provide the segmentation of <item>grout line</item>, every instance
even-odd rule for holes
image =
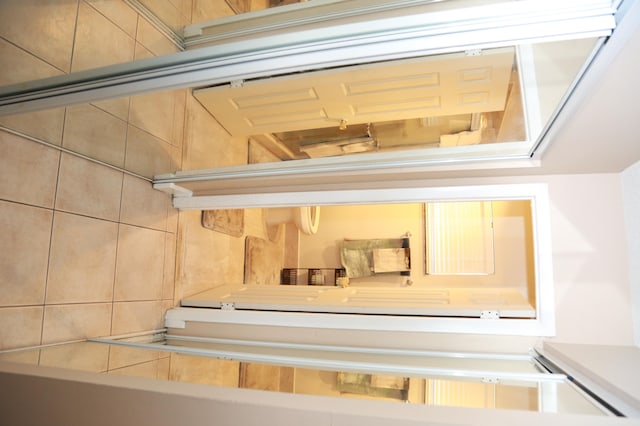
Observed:
[[[107,366],[106,371],[108,372],[110,368],[111,360],[111,351],[112,345],[107,345]],[[110,333],[111,335],[111,331],[110,329]]]
[[[137,13],[138,17],[144,19],[174,45],[181,51],[185,50],[184,38],[179,34],[174,31],[138,0],[124,0],[129,7]],[[137,37],[137,31],[136,33],[136,39]]]
[[[64,306],[89,305],[107,305],[111,303],[108,301],[85,301],[79,302],[75,301],[77,302],[58,302],[50,303],[45,306],[50,307],[57,306],[55,307]],[[29,307],[32,305],[26,305],[28,306],[13,306],[16,307]],[[35,307],[40,307],[43,305],[33,305]]]
[[[101,301],[79,301],[67,302],[69,301],[48,303],[46,306],[49,307],[57,306],[94,305],[108,305],[112,303],[111,301],[107,300]],[[172,299],[137,299],[133,300],[115,300],[115,303],[146,303],[155,302],[160,303],[169,301]],[[21,304],[19,305],[1,305],[0,309],[12,309],[35,308],[43,308],[43,304]]]
[[[42,345],[43,341],[44,322],[45,312],[45,307],[43,304],[42,309],[42,313],[41,330],[41,334],[39,344]],[[42,351],[39,351],[38,354],[38,364],[36,365],[40,365]]]
[[[16,135],[34,142],[36,142],[65,153],[112,169],[146,181],[152,183],[153,179],[143,176],[125,169],[90,157],[57,145],[9,128],[2,125],[0,125],[0,130]]]
[[[158,358],[153,358],[155,359],[151,359],[143,361],[138,362],[128,363],[125,365],[119,367],[113,368],[108,367],[107,372],[108,373],[115,372],[121,370],[123,370],[127,368],[139,366],[155,362],[156,364],[156,371],[155,376],[157,379],[157,366]]]
[[[46,210],[48,210],[52,212],[56,210],[52,207],[45,207],[40,205],[32,204],[26,202],[13,200],[4,198],[0,198],[0,202],[4,202],[14,204],[30,207]]]
[[[161,229],[153,228],[146,226],[128,223],[129,222],[121,222],[117,220],[106,219],[102,217],[92,216],[88,214],[80,213],[62,209],[53,209],[16,201],[0,199],[0,201],[8,202],[48,210],[88,218],[116,224],[120,224],[132,227],[139,228],[151,231],[166,233],[167,231]]]
[[[119,251],[119,243],[120,239],[121,223],[118,223],[118,228],[116,236],[116,248],[114,266],[113,283],[112,287],[111,310],[111,315],[110,322],[109,335],[113,335],[113,327],[115,315],[115,297],[117,277],[117,270]]]
[[[69,69],[68,73],[72,73],[72,68],[74,56],[76,42],[77,36],[79,18],[80,6],[80,2],[79,0],[77,4],[76,11],[75,22],[73,35],[69,65]]]
[[[93,4],[92,3],[85,0],[82,0],[97,13],[116,27],[129,37],[135,40],[135,33],[133,36],[128,33],[126,29],[127,28],[124,28],[117,22],[113,19],[106,15]],[[134,13],[136,12],[134,9]]]
[[[60,186],[59,180],[62,168],[63,154],[68,154],[117,171],[151,183],[152,179],[148,178],[127,170],[123,167],[115,166],[71,150],[64,146],[65,129],[68,111],[65,107],[62,123],[60,145],[55,144],[0,125],[0,130],[43,145],[58,151],[57,162],[57,172],[54,190],[53,204],[50,208],[18,202],[11,200],[5,200],[9,202],[44,209],[52,212],[47,261],[42,304],[30,305],[8,306],[18,308],[26,306],[42,308],[41,320],[40,347],[44,337],[45,316],[46,306],[89,305],[111,305],[110,335],[113,331],[114,325],[116,297],[115,298],[118,251],[118,244],[122,225],[127,225],[159,232],[163,232],[165,251],[167,243],[167,229],[161,230],[133,224],[122,223],[122,210],[124,190],[124,178],[122,181],[120,197],[120,208],[117,221],[102,218],[63,210],[56,208],[57,197]],[[54,225],[57,212],[95,219],[118,224],[118,228],[116,236],[116,254],[113,267],[114,271],[111,301],[46,303],[48,287],[49,271],[51,261]],[[80,0],[76,6],[75,24],[68,65],[68,70],[63,70],[43,59],[7,40],[10,44],[49,65],[54,69],[65,74],[71,72],[74,59],[75,49],[78,38],[78,27],[81,2],[103,14],[86,1]],[[124,160],[126,165],[127,146],[129,134],[132,100],[129,96],[126,124]],[[125,300],[117,303],[152,302],[158,304],[162,313],[165,294],[161,293],[160,298],[140,300]],[[137,35],[141,16],[137,14],[134,42],[137,43]],[[172,146],[172,142],[167,142],[144,129],[134,126],[144,132]],[[91,105],[119,119],[121,118],[95,105]],[[163,279],[166,259],[166,254],[163,250]],[[172,234],[176,235],[176,245],[177,243],[177,230],[173,229]],[[41,355],[38,353],[38,364],[40,361]],[[186,98],[184,115],[186,115]],[[167,209],[167,215],[170,208],[170,204]],[[175,293],[175,279],[173,289]],[[174,114],[176,107],[174,103]],[[182,154],[179,160],[182,161]]]
[[[43,314],[40,343],[41,343],[44,335],[44,312],[47,305],[47,300],[48,286],[50,266],[51,262],[52,250],[53,237],[55,218],[55,211],[53,209],[51,219],[51,225],[49,239],[49,246],[48,251],[44,285],[44,290],[42,304],[43,310]]]
[[[166,230],[163,236],[163,251],[162,274],[162,278],[160,284],[160,292],[158,300],[161,302],[164,300],[165,285],[165,281],[167,278],[167,235]]]
[[[45,316],[48,289],[49,273],[51,261],[54,227],[56,214],[57,195],[59,187],[59,181],[63,158],[62,152],[58,152],[58,164],[56,176],[56,182],[54,187],[50,233],[49,240],[49,245],[46,268],[43,299],[42,303],[43,309],[40,342],[42,344],[44,336]],[[64,135],[66,123],[67,110],[65,109],[63,116],[61,141],[59,142],[62,144],[64,139]]]
[[[38,345],[15,348],[0,350],[0,354],[19,352],[40,349],[46,349],[52,347],[60,346],[69,344],[80,343],[84,343],[88,341],[88,339],[83,339],[79,340],[72,340]]]
[[[0,40],[2,40],[23,52],[47,65],[51,67],[55,70],[60,72],[63,75],[70,73],[62,69],[55,65],[51,63],[47,60],[39,56],[35,53],[17,44],[11,40],[6,38],[7,37],[0,36]],[[21,81],[16,84],[25,83]],[[49,78],[47,77],[38,77],[41,78]],[[13,84],[12,82],[8,84]],[[54,76],[49,76],[52,77]]]

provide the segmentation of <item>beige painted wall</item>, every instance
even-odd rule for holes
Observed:
[[[425,275],[425,235],[424,204],[369,205],[365,206],[322,206],[321,211],[321,220],[318,233],[314,235],[301,234],[299,251],[300,267],[305,268],[319,267],[328,268],[341,268],[339,245],[344,239],[362,239],[399,238],[407,232],[411,234],[410,240],[412,264],[411,278],[415,287],[502,287],[517,288],[526,298],[528,294],[528,282],[533,286],[533,261],[531,225],[531,212],[528,201],[493,201],[494,229],[495,273],[490,275],[464,276]],[[404,284],[406,277],[386,274],[369,277],[352,279],[352,285],[398,286]],[[531,301],[536,298],[531,291]]]
[[[550,176],[543,178],[549,184],[551,204],[552,248],[556,305],[557,341],[576,343],[611,344],[628,345],[633,344],[629,274],[627,266],[628,260],[620,178],[618,174]]]

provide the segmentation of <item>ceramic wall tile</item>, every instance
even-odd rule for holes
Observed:
[[[162,380],[169,380],[170,368],[170,357],[165,357],[167,358],[162,358],[158,360],[157,365],[158,366],[157,373],[157,377],[155,378]]]
[[[85,0],[86,2],[97,10],[120,28],[131,37],[135,37],[137,25],[138,17],[137,13],[128,5],[123,0]]]
[[[37,365],[39,364],[40,350],[38,349],[33,349],[31,350],[27,350],[11,352],[0,353],[0,361],[12,362],[24,364]]]
[[[183,127],[184,105],[181,95],[184,91],[165,91],[135,96],[131,97],[131,105],[129,119],[130,124],[144,130],[170,144],[175,145],[174,138],[182,138],[182,132],[175,129]]]
[[[150,361],[125,367],[114,369],[109,369],[109,374],[120,375],[135,377],[141,377],[155,379],[157,378],[157,360],[153,360],[155,361]]]
[[[128,62],[133,60],[135,40],[103,15],[83,1],[79,6],[77,27],[73,55],[72,72],[96,68],[103,66]]]
[[[134,60],[139,60],[151,58],[155,57],[156,55],[141,44],[138,42],[136,42],[135,49]]]
[[[113,345],[110,350],[108,366],[109,370],[125,367],[150,361],[154,361],[158,359],[159,353],[156,351]]]
[[[193,0],[193,4],[192,21],[195,23],[217,18],[229,16],[233,16],[235,13],[231,7],[229,6],[227,2],[213,2],[205,0]]]
[[[118,244],[118,256],[116,266],[116,275],[114,297],[115,301],[151,300],[158,300],[162,298],[163,280],[165,233],[149,229],[121,224],[119,229]]]
[[[171,360],[170,379],[174,381],[205,384],[229,387],[238,387],[239,372],[240,364],[238,361],[217,359],[212,358],[178,354],[172,354]]]
[[[126,169],[145,177],[151,178],[158,174],[169,173],[171,170],[170,145],[162,140],[148,133],[133,126],[129,126],[127,141],[125,164]]]
[[[179,211],[173,207],[172,203],[169,203],[168,208],[167,227],[167,231],[175,234],[177,231],[178,222],[179,218]]]
[[[48,347],[41,350],[39,365],[43,366],[47,366],[94,372],[103,372],[107,371],[108,361],[110,350],[109,346],[103,344],[88,342],[73,343]]]
[[[119,216],[123,173],[72,155],[63,153],[61,159],[55,208],[65,211],[118,222]]]
[[[252,11],[266,9],[272,6],[269,4],[272,2],[269,0],[250,0],[251,8]]]
[[[168,0],[179,12],[185,18],[186,22],[191,23],[191,18],[193,6],[193,0]]]
[[[0,308],[0,323],[3,325],[0,328],[0,350],[35,346],[40,344],[43,318],[43,306],[29,306],[27,307],[20,307]]]
[[[0,275],[2,279],[0,283],[0,306],[34,305],[43,303],[46,280],[46,270],[52,221],[52,211],[45,209],[0,200],[0,253]]]
[[[30,52],[65,72],[69,71],[78,4],[78,0],[69,0],[62,2],[55,0],[28,0],[24,1],[6,1],[0,2],[0,36],[11,41],[22,48]]]
[[[143,331],[156,330],[164,327],[162,306],[161,302],[155,301],[143,301],[139,302],[117,302],[112,305],[114,310],[112,327],[112,334],[117,335]]]
[[[179,48],[173,43],[150,23],[146,19],[141,17],[139,20],[138,24],[136,40],[144,46],[155,55],[158,56],[179,52]]]
[[[9,115],[0,117],[0,124],[6,127],[35,138],[56,145],[61,145],[65,108],[57,108],[47,110],[22,114]]]
[[[118,229],[118,224],[113,222],[60,212],[56,212],[54,217],[46,299],[47,304],[67,303],[111,302],[113,298],[114,275]]]
[[[172,173],[182,170],[182,151],[181,147],[172,146],[170,149],[170,169]]]
[[[0,86],[9,85],[39,79],[63,75],[63,72],[29,52],[18,47],[5,40],[0,38]],[[1,4],[0,11],[4,8],[4,3]],[[3,16],[0,20],[1,21],[7,17]]]
[[[0,276],[18,279],[0,284],[0,320],[12,327],[0,329],[0,349],[58,342],[163,328],[163,312],[174,306],[175,280],[179,215],[165,195],[151,190],[148,183],[101,165],[27,141],[8,133],[0,133],[0,198],[18,202],[0,201],[0,227],[6,237],[0,244],[3,253],[10,253],[0,259]],[[20,2],[0,2],[0,86],[175,52],[177,48],[145,19],[141,18],[122,0],[70,0],[62,3],[54,0],[28,0]],[[182,168],[188,97],[187,89],[167,93],[105,100],[89,104],[0,118],[2,125],[120,167],[148,177]],[[246,141],[231,139],[206,111],[188,136],[197,142],[193,158],[203,164],[226,165],[246,163]],[[191,275],[196,281],[215,271],[225,278],[242,278],[243,241],[230,242],[226,236],[208,237],[205,245],[190,252],[203,260],[190,262],[204,269]],[[194,6],[192,0],[160,0],[179,29],[187,23],[194,7],[200,16],[229,15],[227,5],[201,2]],[[76,359],[83,370],[103,370],[105,358],[84,359],[74,353],[51,353],[41,358],[46,366]],[[169,377],[170,357],[159,360],[141,359],[130,361],[148,377]],[[213,243],[218,258],[210,269],[204,261],[211,258],[205,248]],[[127,356],[114,354],[113,365],[123,367]],[[25,278],[27,271],[38,279]],[[15,307],[26,303],[42,305]]]
[[[130,99],[129,97],[122,97],[100,101],[93,102],[92,104],[102,110],[111,114],[116,117],[121,119],[125,121],[128,119]]]
[[[170,196],[164,193],[153,189],[152,183],[126,174],[124,176],[120,222],[128,224],[165,231],[167,227],[167,218],[168,208],[171,201]]]
[[[142,0],[142,2],[164,26],[168,28],[176,34],[180,34],[184,26],[189,23],[190,15],[190,10],[186,13],[182,9],[182,5],[177,5],[173,0]],[[192,0],[186,0],[190,2]]]
[[[181,253],[178,257],[176,280],[176,298],[180,299],[210,288],[211,282],[220,281],[242,283],[244,274],[244,239],[230,236],[219,232],[212,231],[201,226],[201,211],[182,211],[180,215],[180,220],[178,252]]]
[[[49,208],[53,207],[60,153],[56,150],[7,132],[0,131],[0,199],[9,200]]]
[[[82,304],[53,305],[45,306],[42,340],[43,344],[72,341],[90,338],[108,336],[110,332],[112,309],[112,303],[84,303]]]
[[[80,105],[67,108],[63,140],[63,146],[73,151],[118,167],[124,167],[125,148],[127,127],[126,122],[92,105]]]
[[[175,274],[176,252],[176,238],[175,234],[167,233],[165,236],[165,254],[163,284],[162,295],[162,299],[167,299],[174,300],[175,282]]]
[[[187,97],[190,91],[182,89],[184,90],[177,90],[173,92],[174,96],[174,107],[175,105],[174,114],[173,132],[170,143],[176,147],[181,148],[184,137],[184,133],[186,109],[186,103]]]
[[[0,86],[9,85],[44,78],[62,75],[63,72],[39,58],[5,40],[0,39]],[[61,144],[62,130],[64,119],[64,108],[56,108],[48,110],[32,113],[19,114],[0,117],[0,124],[28,135],[57,145]],[[5,7],[5,3],[0,3],[0,10]],[[0,20],[6,18],[2,16]]]
[[[187,100],[187,109],[184,140],[187,145],[184,150],[182,165],[183,170],[187,170],[247,164],[248,154],[248,140],[244,138],[235,138],[229,135],[226,131],[204,107],[193,98]]]

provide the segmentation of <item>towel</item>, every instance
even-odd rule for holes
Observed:
[[[374,265],[374,250],[379,249],[395,249],[408,246],[408,239],[384,239],[362,240],[344,240],[341,246],[341,262],[346,271],[346,276],[352,278],[372,276],[376,273]]]
[[[408,249],[402,248],[393,248],[389,249],[373,249],[373,268],[375,273],[401,272],[410,270],[410,263]]]

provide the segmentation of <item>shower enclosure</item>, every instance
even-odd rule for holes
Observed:
[[[10,362],[35,366],[89,372],[98,375],[142,377],[154,381],[192,383],[219,388],[249,389],[289,394],[294,406],[299,395],[311,395],[316,397],[369,400],[393,410],[403,410],[408,404],[423,407],[458,407],[514,410],[545,413],[582,414],[597,416],[610,416],[617,412],[586,393],[540,353],[534,351],[529,354],[464,353],[379,349],[373,348],[266,342],[175,335],[162,330],[155,332],[33,348],[0,353],[0,362],[3,372]]]

